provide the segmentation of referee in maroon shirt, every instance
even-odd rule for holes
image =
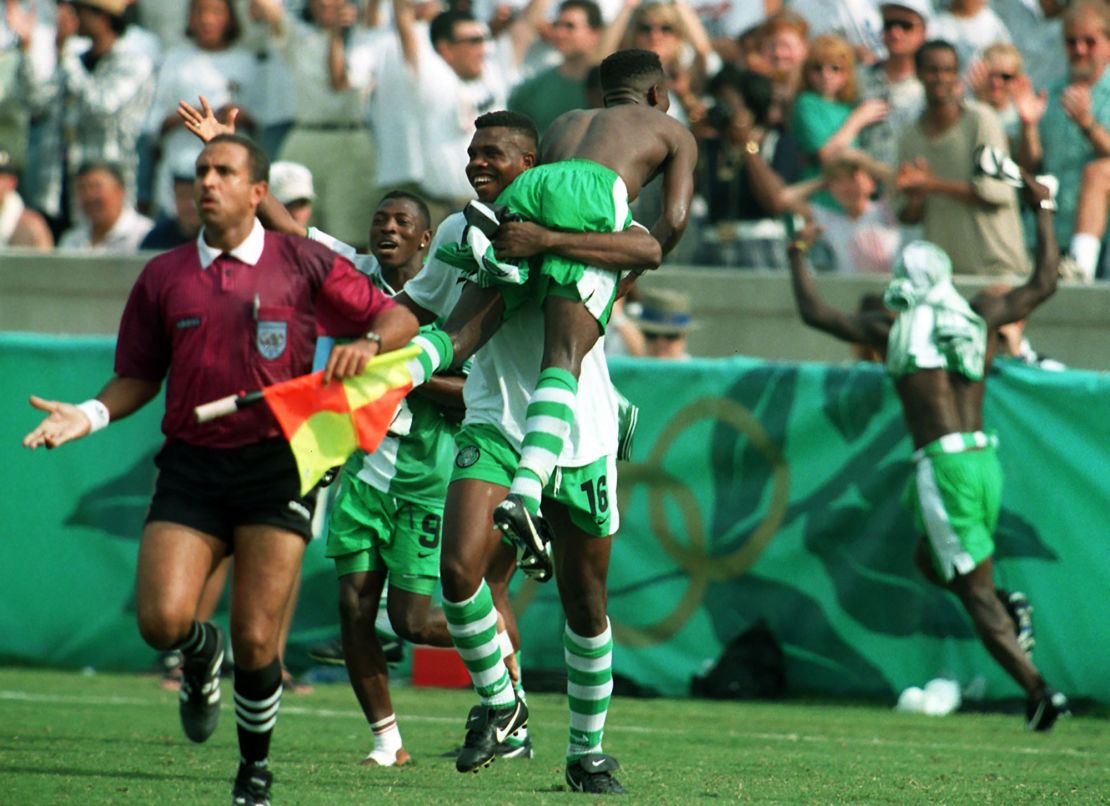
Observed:
[[[317,333],[358,338],[333,350],[326,368],[326,378],[357,375],[375,353],[400,348],[417,334],[416,318],[376,289],[350,262],[313,241],[264,231],[255,212],[267,192],[268,160],[254,143],[237,135],[222,135],[210,141],[197,159],[194,195],[204,227],[197,239],[149,261],[131,292],[121,321],[116,350],[115,375],[94,399],[75,405],[31,397],[31,405],[49,414],[23,441],[26,448],[53,447],[84,437],[152,401],[166,379],[165,444],[157,457],[158,481],[142,537],[137,568],[137,619],[143,639],[156,650],[180,650],[185,657],[180,713],[187,737],[201,743],[213,733],[218,722],[223,638],[215,625],[194,620],[205,579],[226,554],[235,553],[229,627],[235,658],[234,698],[241,761],[233,792],[233,803],[268,803],[271,778],[268,768],[269,746],[282,689],[278,647],[280,618],[299,574],[306,541],[310,538],[314,496],[301,497],[294,459],[267,407],[258,405],[209,423],[196,422],[194,405],[310,372]]]

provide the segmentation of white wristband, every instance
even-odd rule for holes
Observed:
[[[104,428],[109,424],[110,416],[108,409],[102,402],[96,399],[89,399],[77,405],[78,409],[83,412],[90,422],[90,433],[94,433]]]

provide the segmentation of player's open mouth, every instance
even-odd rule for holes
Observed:
[[[471,184],[476,189],[486,186],[494,182],[494,177],[486,174],[482,174],[480,175],[476,175],[471,178]]]
[[[397,242],[387,239],[383,239],[376,243],[377,248],[381,251],[393,251],[397,249],[399,245]]]

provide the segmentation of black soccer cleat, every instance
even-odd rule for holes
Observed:
[[[240,763],[239,768],[232,791],[232,806],[271,806],[270,793],[272,782],[272,775],[266,766],[258,764],[250,764]]]
[[[470,710],[466,725],[467,731],[463,746],[456,760],[456,769],[460,772],[477,772],[483,767],[487,766],[499,755],[498,749],[510,735],[527,724],[528,712],[526,704],[518,698],[513,705],[505,708],[493,708],[479,705]]]
[[[1031,698],[1027,701],[1026,712],[1026,728],[1031,731],[1044,732],[1051,730],[1056,721],[1059,717],[1071,715],[1070,708],[1066,696],[1050,687],[1046,687],[1042,695],[1038,698]]]
[[[624,789],[612,774],[621,768],[616,759],[604,754],[597,753],[587,755],[568,764],[566,770],[566,781],[572,791],[594,794],[612,794],[617,795],[626,794]]]
[[[553,576],[554,567],[550,552],[551,535],[549,526],[542,516],[529,513],[520,496],[511,493],[494,509],[493,518],[496,527],[518,548],[518,567],[529,577],[539,582],[546,582]]]
[[[525,736],[523,741],[515,740],[511,737],[498,744],[496,752],[499,759],[533,759],[534,751],[530,736]]]
[[[1031,653],[1035,644],[1035,636],[1032,617],[1033,613],[1033,607],[1026,596],[1020,592],[1005,593],[1004,591],[999,591],[999,595],[1007,612],[1014,624],[1015,635],[1020,648],[1027,654]]]
[[[187,737],[194,742],[203,743],[213,734],[218,725],[220,705],[220,675],[224,657],[224,635],[217,627],[215,633],[217,646],[214,654],[208,659],[186,659],[182,665],[182,677],[179,695],[179,711],[181,723]]]

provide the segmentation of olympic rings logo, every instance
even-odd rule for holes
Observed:
[[[626,510],[635,485],[647,485],[650,529],[665,552],[687,575],[686,591],[667,615],[652,625],[640,626],[615,622],[610,614],[615,640],[625,646],[644,647],[668,641],[682,628],[702,603],[708,584],[741,576],[751,567],[770,542],[784,519],[789,499],[789,467],[779,447],[773,442],[754,415],[745,407],[730,399],[715,397],[698,400],[681,410],[673,417],[657,440],[646,462],[622,466],[619,487],[619,500],[622,511]],[[746,439],[766,461],[771,470],[772,492],[767,512],[743,545],[723,557],[709,553],[703,519],[697,496],[684,479],[668,470],[665,461],[669,450],[685,431],[704,420],[724,423]],[[677,505],[689,544],[685,545],[671,529],[666,513],[667,500],[673,500]]]

